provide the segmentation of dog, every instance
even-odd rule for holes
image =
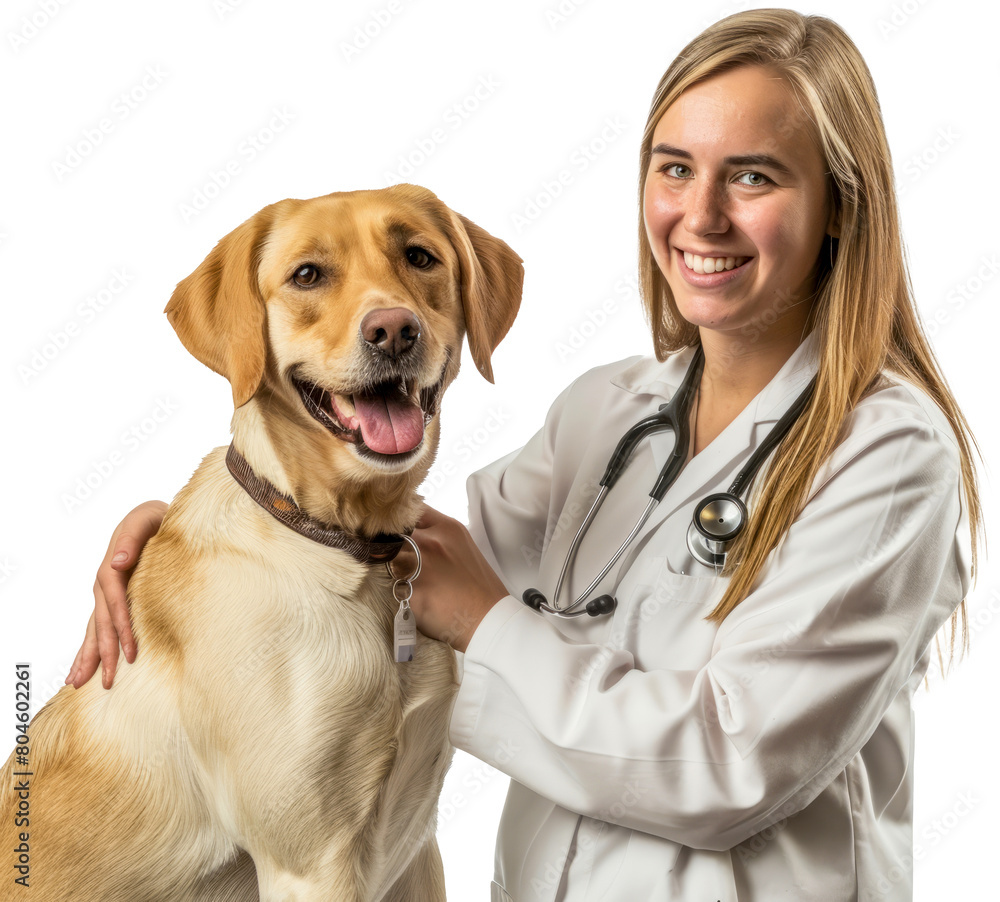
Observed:
[[[30,848],[30,875],[20,884],[5,876],[3,898],[79,902],[319,902],[438,902],[445,898],[443,871],[434,835],[437,799],[451,756],[447,724],[457,683],[454,654],[446,644],[417,635],[412,660],[396,661],[392,628],[403,598],[384,564],[419,520],[421,484],[438,446],[440,397],[458,373],[463,335],[479,372],[492,382],[491,355],[518,313],[523,275],[521,259],[505,244],[415,185],[272,203],[224,237],[192,274],[179,283],[164,312],[187,350],[232,384],[232,446],[212,450],[171,504],[156,535],[147,543],[127,588],[139,653],[134,664],[122,662],[112,690],[104,690],[97,675],[78,690],[64,686],[29,724],[30,828],[14,823],[21,803],[13,754],[2,771],[1,833],[4,849]]]

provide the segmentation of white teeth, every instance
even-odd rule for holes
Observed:
[[[336,408],[342,413],[349,418],[354,416],[356,412],[355,406],[353,402],[353,397],[337,394],[336,397]]]
[[[745,256],[735,257],[704,257],[684,252],[684,262],[693,271],[700,274],[708,274],[736,268],[746,262],[750,258]]]

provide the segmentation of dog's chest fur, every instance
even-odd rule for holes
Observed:
[[[282,868],[316,866],[316,856],[329,856],[331,836],[379,875],[394,872],[434,829],[436,801],[450,757],[447,724],[456,681],[454,654],[446,645],[421,636],[414,662],[394,662],[391,623],[398,609],[384,565],[362,565],[345,553],[316,544],[275,521],[240,489],[225,470],[223,449],[215,449],[176,498],[157,536],[147,545],[130,585],[135,629],[144,660],[171,675],[183,734],[189,744],[212,821],[232,840],[255,855],[278,853]]]

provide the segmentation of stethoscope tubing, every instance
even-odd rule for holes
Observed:
[[[576,610],[607,575],[642,529],[686,462],[690,441],[689,415],[697,381],[703,366],[703,350],[699,344],[680,388],[668,403],[661,405],[657,413],[638,422],[623,435],[613,453],[600,483],[600,489],[571,543],[558,577],[551,606],[537,589],[525,592],[525,601],[538,610],[567,617],[611,612],[616,603],[611,596],[602,596],[589,604],[585,610]],[[628,535],[611,558],[585,589],[563,609],[557,605],[565,579],[576,558],[581,543],[608,493],[623,471],[637,445],[646,437],[662,430],[672,430],[676,437],[670,458],[661,470],[650,494],[650,500]],[[725,559],[724,547],[743,529],[747,517],[745,504],[740,497],[750,484],[765,459],[778,444],[805,409],[813,393],[818,377],[814,376],[737,475],[727,492],[710,496],[697,506],[689,536],[689,547],[698,560],[720,572],[720,561]],[[708,529],[701,519],[703,508],[714,502],[725,502],[735,514],[735,529],[723,524],[721,534],[715,520],[710,521]],[[704,548],[691,546],[692,539],[697,537]]]
[[[591,593],[611,570],[648,520],[659,500],[651,497],[644,510],[631,531],[610,560],[577,598],[564,608],[558,608],[558,600],[566,574],[576,557],[579,545],[590,523],[600,508],[609,490],[609,486],[602,486],[583,523],[577,531],[560,572],[553,597],[554,608],[546,604],[541,609],[567,616],[577,616],[589,613],[585,610],[571,613],[588,598]]]
[[[692,399],[704,360],[703,349],[699,344],[681,386],[669,402],[660,406],[658,412],[639,421],[622,436],[611,457],[600,483],[600,489],[572,542],[559,574],[551,606],[543,602],[540,609],[569,616],[579,616],[587,611],[574,612],[608,574],[643,527],[683,467],[686,460],[690,441],[689,413]],[[650,493],[650,499],[631,531],[612,557],[582,593],[564,608],[559,608],[558,601],[565,578],[576,557],[579,546],[608,493],[624,470],[627,463],[638,444],[648,436],[664,430],[672,430],[676,438],[670,457],[660,473]]]

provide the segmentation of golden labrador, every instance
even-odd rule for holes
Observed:
[[[437,799],[450,758],[447,724],[457,677],[450,647],[418,635],[413,660],[396,662],[392,624],[400,608],[384,563],[418,520],[420,485],[436,453],[439,399],[458,371],[463,332],[480,373],[492,380],[490,356],[517,314],[523,273],[520,259],[507,245],[448,208],[425,188],[401,186],[273,203],[228,234],[174,293],[165,311],[188,351],[231,382],[235,406],[232,447],[212,450],[174,500],[128,584],[139,654],[135,664],[122,663],[112,691],[104,691],[97,676],[77,691],[65,686],[29,724],[30,826],[15,826],[19,795],[13,755],[2,772],[2,845],[8,855],[22,843],[31,849],[26,888],[6,875],[2,898],[50,902],[169,902],[443,900],[444,879],[434,834]]]

